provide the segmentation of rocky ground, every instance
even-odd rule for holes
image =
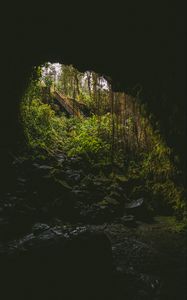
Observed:
[[[116,181],[105,175],[99,176],[97,168],[89,173],[86,166],[80,168],[79,160],[64,161],[64,157],[59,155],[56,163],[45,163],[18,158],[14,160],[12,176],[9,181],[9,185],[2,190],[0,202],[0,233],[1,239],[0,248],[2,269],[1,273],[5,288],[9,280],[18,294],[22,291],[22,299],[75,299],[73,295],[82,295],[82,299],[149,300],[186,300],[186,226],[183,222],[179,222],[173,217],[151,217],[147,215],[147,211],[142,199],[133,200],[129,201],[126,180],[120,175]],[[13,295],[6,288],[4,299],[12,299]],[[17,288],[18,280],[22,288]],[[41,260],[43,263],[38,270]],[[34,295],[28,290],[35,291]],[[47,286],[47,292],[43,293]]]

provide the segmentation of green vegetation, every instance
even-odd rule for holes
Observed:
[[[45,66],[38,68],[36,80],[32,79],[21,105],[21,115],[25,134],[29,148],[33,150],[34,156],[53,157],[62,152],[67,158],[78,157],[82,159],[82,163],[88,165],[90,169],[99,166],[99,176],[105,173],[105,176],[112,177],[114,182],[125,182],[129,199],[135,199],[139,197],[144,197],[148,210],[156,213],[160,211],[166,213],[176,212],[180,216],[184,214],[185,208],[184,191],[182,187],[176,184],[177,169],[172,161],[172,153],[163,140],[158,131],[154,130],[143,108],[136,99],[123,93],[113,93],[109,82],[94,72],[81,73],[71,66],[46,64]],[[54,90],[58,90],[69,99],[69,103],[72,103],[73,113],[68,115],[55,99]],[[84,114],[79,117],[74,114],[75,103]],[[109,167],[107,173],[104,171]]]

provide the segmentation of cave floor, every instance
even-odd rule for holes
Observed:
[[[187,228],[185,224],[176,220],[175,216],[157,216],[148,221],[127,215],[123,216],[113,214],[113,206],[105,207],[103,215],[103,203],[96,207],[94,206],[92,210],[84,204],[84,199],[90,196],[84,188],[86,184],[97,191],[94,196],[99,197],[103,195],[103,191],[110,185],[114,188],[120,188],[115,186],[106,178],[99,179],[92,174],[85,177],[84,170],[79,168],[79,162],[77,162],[77,167],[72,171],[68,164],[62,169],[51,167],[50,164],[39,164],[35,162],[31,164],[27,161],[18,161],[12,171],[12,178],[14,179],[9,178],[8,187],[1,196],[0,201],[0,229],[1,245],[15,239],[18,240],[28,234],[32,231],[32,226],[36,223],[44,223],[50,226],[60,226],[64,231],[85,228],[96,231],[102,232],[107,235],[111,243],[114,269],[113,280],[115,299],[140,300],[185,300],[186,292],[186,238]],[[64,157],[58,157],[58,165],[63,161]],[[64,209],[68,217],[66,218],[61,214]],[[116,191],[110,190],[113,195],[117,195]],[[81,189],[79,183],[81,179],[82,184]],[[111,205],[117,205],[114,200]],[[119,189],[118,194],[124,192]],[[108,219],[101,219],[108,215]],[[82,213],[81,218],[76,217]],[[73,211],[73,217],[69,217]],[[76,202],[79,206],[75,207]],[[72,181],[74,185],[72,189]],[[83,199],[79,198],[83,195]],[[74,197],[77,201],[73,201]]]

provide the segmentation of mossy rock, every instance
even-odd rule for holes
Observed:
[[[107,196],[100,202],[98,202],[98,205],[102,207],[113,206],[117,206],[119,205],[119,201],[118,201],[115,199],[108,196]]]
[[[129,179],[127,179],[129,178],[123,175],[116,175],[115,180],[116,178],[116,182],[121,183],[127,183]]]
[[[120,193],[113,191],[112,191],[109,196],[111,199],[116,199],[114,200],[120,201],[122,199],[122,195],[121,197]]]

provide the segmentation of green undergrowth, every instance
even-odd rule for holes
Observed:
[[[110,177],[114,182],[118,182],[125,188],[126,194],[129,199],[144,198],[148,209],[151,213],[157,213],[162,212],[168,214],[174,213],[181,217],[185,215],[186,203],[184,198],[185,192],[183,187],[176,183],[176,180],[178,171],[171,158],[172,154],[170,149],[167,146],[158,132],[153,130],[149,123],[146,128],[148,144],[126,150],[120,145],[118,136],[112,136],[112,123],[114,119],[109,112],[102,115],[93,115],[90,117],[83,117],[79,118],[73,117],[67,117],[63,114],[57,114],[50,103],[46,104],[38,94],[30,92],[29,102],[25,97],[21,104],[21,118],[28,146],[32,150],[34,158],[39,157],[45,158],[54,157],[61,153],[68,158],[74,158],[79,157],[82,161],[82,168],[87,165],[88,172],[97,172],[99,176]],[[35,88],[33,85],[31,91]]]
[[[107,155],[110,149],[110,115],[108,114],[101,116],[98,124],[98,118],[94,114],[91,118],[80,119],[72,117],[68,118],[63,115],[60,117],[56,116],[55,112],[49,104],[44,104],[39,100],[32,100],[31,103],[23,102],[21,106],[22,118],[25,134],[29,147],[39,154],[43,151],[47,157],[49,155],[54,156],[61,151],[69,157],[80,155],[79,156],[85,157],[90,163],[103,160],[107,163]]]
[[[187,218],[186,218],[182,220],[176,220],[178,219],[174,216],[167,216],[169,217],[163,216],[156,216],[155,219],[157,223],[155,224],[160,224],[162,225],[162,229],[168,231],[168,230],[174,233],[186,233],[187,229]]]

